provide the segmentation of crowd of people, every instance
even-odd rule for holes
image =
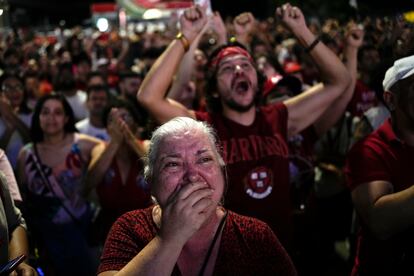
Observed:
[[[1,213],[0,266],[24,253],[27,257],[16,269],[17,275],[132,275],[138,273],[148,275],[409,275],[413,258],[411,218],[413,190],[409,170],[414,150],[414,120],[412,94],[414,90],[414,33],[411,25],[400,18],[367,18],[361,21],[307,20],[300,7],[284,4],[276,9],[274,18],[258,21],[249,11],[226,21],[216,12],[209,14],[200,5],[187,9],[163,31],[134,33],[125,38],[116,31],[88,36],[79,28],[72,29],[70,35],[52,40],[39,40],[29,28],[4,35],[1,41],[0,147]]]

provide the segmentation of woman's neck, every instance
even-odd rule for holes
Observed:
[[[193,235],[187,242],[184,246],[183,249],[184,250],[187,248],[197,248],[202,247],[206,244],[210,245],[215,233],[221,229],[216,229],[220,226],[219,225],[225,214],[225,210],[219,207],[218,207],[215,213],[205,222],[203,226],[201,226],[199,230],[193,234]]]
[[[54,146],[55,145],[59,145],[66,140],[66,138],[70,135],[66,135],[66,133],[65,132],[61,132],[53,135],[45,135],[43,140],[43,144]]]
[[[225,219],[225,212],[222,208],[217,208],[216,213],[202,226],[200,231],[196,232],[187,242],[182,249],[179,259],[176,261],[180,270],[184,274],[194,275],[198,274],[207,275],[213,275],[214,267],[217,259],[223,227],[221,222]]]

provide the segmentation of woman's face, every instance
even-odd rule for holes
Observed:
[[[203,182],[207,184],[209,188],[213,190],[212,200],[218,205],[222,197],[224,188],[224,177],[215,152],[207,136],[203,133],[198,132],[194,133],[189,132],[184,134],[176,135],[166,138],[161,142],[158,157],[155,163],[152,183],[153,193],[161,207],[165,206],[172,193],[178,188],[179,189],[187,185],[198,182]]]
[[[4,81],[3,86],[3,91],[10,103],[13,108],[17,108],[20,106],[24,99],[24,88],[22,83],[17,79],[13,78],[9,78]]]
[[[40,122],[40,126],[42,130],[45,135],[54,135],[64,131],[64,127],[68,119],[65,113],[63,105],[59,100],[54,99],[50,99],[46,101],[41,109],[39,118]]]

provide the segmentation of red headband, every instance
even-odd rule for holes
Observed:
[[[253,59],[247,50],[237,46],[231,46],[223,49],[215,56],[211,62],[210,67],[213,68],[217,67],[218,64],[226,57],[234,55],[242,55],[246,57],[253,63]]]

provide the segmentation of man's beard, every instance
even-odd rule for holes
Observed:
[[[256,91],[252,100],[249,104],[245,105],[243,105],[239,104],[232,99],[226,99],[223,103],[231,109],[240,113],[243,113],[248,111],[256,104],[258,95],[258,90],[257,88],[252,90]]]
[[[251,103],[250,103],[247,105],[241,105],[236,102],[232,99],[226,100],[224,103],[225,105],[231,109],[240,113],[243,113],[248,111],[254,106],[256,101],[256,97],[252,99]]]

